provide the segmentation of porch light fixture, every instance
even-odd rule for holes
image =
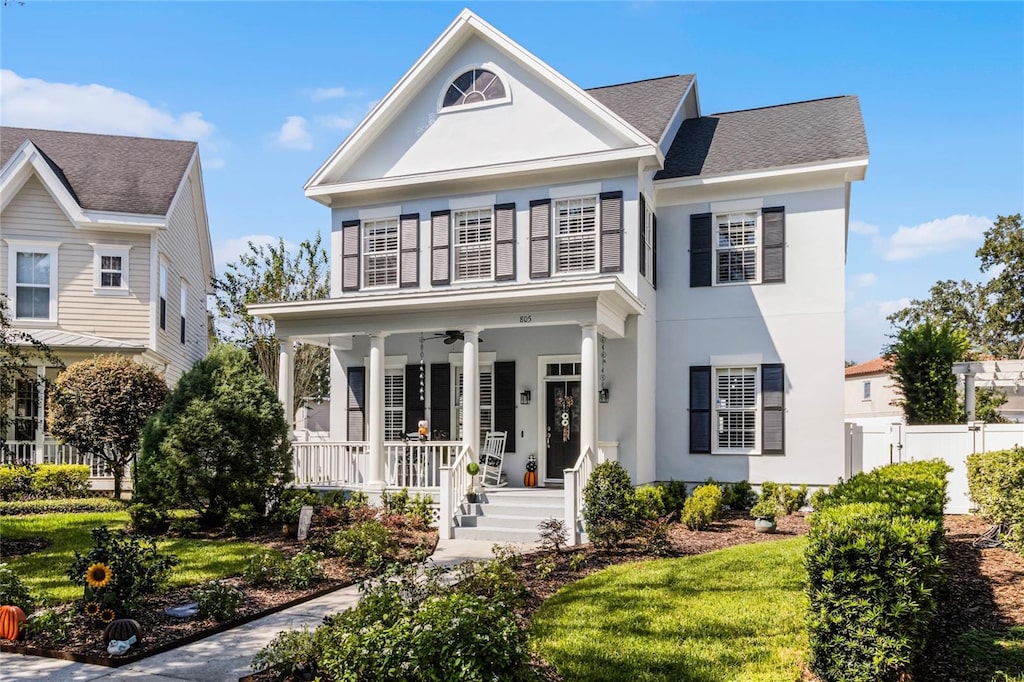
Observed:
[[[530,405],[531,401],[531,393],[529,390],[525,390],[520,393],[520,404],[525,406],[526,405]]]
[[[598,391],[599,403],[608,403],[610,397],[608,388],[603,388]]]

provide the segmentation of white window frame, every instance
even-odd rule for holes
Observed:
[[[714,213],[712,227],[713,258],[712,267],[713,271],[712,280],[713,286],[728,286],[760,284],[762,280],[762,261],[761,252],[763,236],[761,209],[739,209],[731,211],[722,211]],[[720,281],[719,258],[719,253],[726,251],[736,252],[748,251],[752,252],[754,257],[754,275],[752,279],[747,279],[731,281]],[[723,218],[728,220],[740,216],[754,216],[753,235],[754,243],[736,246],[730,245],[722,245],[719,234],[719,225]]]
[[[159,294],[157,302],[157,325],[162,330],[166,330],[167,305],[168,263],[161,258],[158,270],[158,282]]]
[[[712,366],[712,454],[729,454],[756,455],[761,453],[762,404],[761,395],[761,367],[757,365],[742,365],[738,366]],[[720,421],[720,412],[751,412],[754,417],[753,429],[754,433],[753,447],[748,448],[724,447],[719,445]],[[752,406],[730,406],[719,403],[719,374],[725,372],[747,372],[753,372],[754,384],[753,389],[754,401]]]
[[[494,281],[495,241],[495,219],[493,206],[461,209],[452,211],[452,237],[451,242],[452,254],[453,282]],[[464,220],[471,214],[476,214],[478,220],[483,215],[489,216],[489,238],[486,242],[480,241],[459,243],[460,231],[460,220]],[[487,273],[484,275],[460,277],[460,255],[469,252],[478,252],[486,250],[486,257]],[[463,225],[461,229],[467,229]],[[467,228],[471,230],[476,228]]]
[[[405,426],[405,374],[404,367],[398,368],[389,367],[385,369],[384,380],[384,433],[385,441],[399,441],[406,435]],[[397,405],[393,400],[397,394]],[[397,427],[393,426],[397,422]],[[393,425],[389,429],[389,424]]]
[[[361,242],[360,257],[360,267],[361,289],[366,290],[395,289],[399,287],[401,280],[400,265],[401,267],[400,219],[396,216],[360,220],[360,238]],[[394,259],[394,283],[388,282],[384,284],[370,284],[369,277],[370,270],[368,263],[371,256],[387,258],[392,254]],[[367,230],[371,226],[383,226],[387,229],[394,228],[394,248],[370,251],[368,247],[370,237]]]
[[[38,241],[6,240],[8,247],[8,300],[11,307],[10,314],[12,322],[28,322],[42,326],[49,326],[56,325],[58,318],[58,286],[59,280],[58,253],[61,242]],[[48,317],[18,317],[17,312],[17,258],[19,254],[30,254],[28,253],[43,254],[49,257],[49,285]],[[33,288],[42,288],[41,284],[21,284]]]
[[[600,245],[600,232],[601,208],[599,195],[586,195],[569,197],[551,198],[551,215],[551,255],[552,259],[551,270],[552,276],[569,276],[583,274],[594,274],[600,271],[601,258]],[[559,205],[571,204],[573,202],[587,202],[594,201],[594,215],[592,235],[594,260],[593,267],[589,269],[571,269],[563,270],[559,268],[559,240],[576,240],[580,234],[585,236],[585,232],[568,232],[560,236]]]
[[[866,380],[862,382],[862,386],[863,396],[862,400],[867,401],[871,400],[871,380]]]
[[[642,226],[645,272],[644,278],[651,284],[654,285],[654,218],[655,214],[651,207],[651,201],[645,197],[644,206],[644,217]]]
[[[186,341],[187,335],[187,324],[188,292],[188,282],[183,278],[180,284],[179,313],[179,340],[183,345]]]
[[[129,278],[130,252],[131,246],[98,244],[93,244],[94,258],[94,293],[101,295],[114,295],[126,296],[130,294]],[[101,276],[106,272],[119,272],[121,276],[121,282],[120,286],[103,285]],[[103,269],[102,263],[104,257],[117,257],[121,259],[121,270]]]
[[[440,115],[507,104],[512,101],[512,96],[510,80],[507,74],[493,63],[471,63],[451,71],[445,80],[437,98],[436,112]],[[455,80],[470,70],[483,70],[492,72],[501,82],[505,91],[505,96],[501,98],[489,99],[484,101],[444,107],[445,96]]]

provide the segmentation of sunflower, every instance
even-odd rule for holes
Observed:
[[[95,589],[103,588],[110,583],[112,576],[112,572],[108,565],[98,562],[90,565],[85,574],[85,579],[88,585]]]
[[[90,617],[95,617],[99,614],[101,609],[100,605],[96,602],[87,602],[84,609],[85,614]]]
[[[104,623],[109,623],[113,621],[116,617],[115,613],[112,609],[108,608],[102,611],[99,616],[100,620]]]

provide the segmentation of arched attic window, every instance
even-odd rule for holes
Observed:
[[[470,69],[453,80],[448,89],[443,100],[442,108],[456,107],[466,105],[479,104],[491,101],[500,101],[509,98],[504,84],[496,74],[486,69]]]

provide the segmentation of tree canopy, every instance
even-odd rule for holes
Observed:
[[[892,364],[892,373],[895,385],[900,396],[896,402],[903,408],[908,424],[950,424],[960,421],[961,411],[957,390],[957,378],[952,372],[952,364],[963,359],[969,348],[966,332],[958,329],[949,321],[938,323],[926,320],[920,324],[899,330],[890,346],[886,349],[885,356]]]

